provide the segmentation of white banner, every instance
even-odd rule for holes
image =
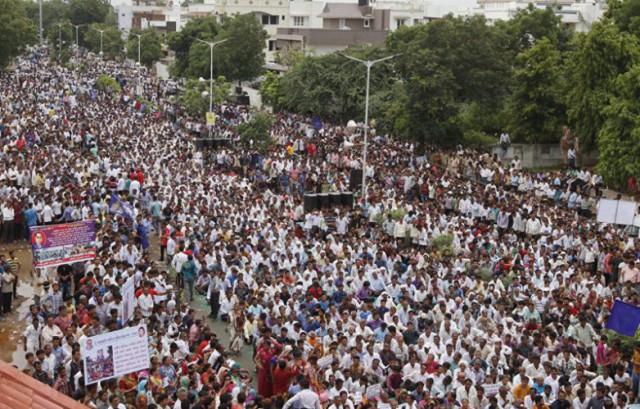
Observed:
[[[147,327],[143,324],[136,327],[128,328],[87,338],[81,344],[81,350],[84,362],[85,384],[88,385],[93,383],[150,368],[150,360]]]
[[[123,312],[122,320],[123,324],[127,323],[130,318],[132,317],[135,310],[136,304],[135,291],[134,278],[130,277],[125,283],[122,288]]]

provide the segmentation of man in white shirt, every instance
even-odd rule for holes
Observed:
[[[287,409],[291,407],[295,404],[298,409],[322,409],[322,407],[318,394],[309,389],[309,381],[305,378],[300,381],[301,391],[288,400],[284,405],[282,409]]]

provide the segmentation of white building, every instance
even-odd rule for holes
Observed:
[[[483,15],[491,23],[501,20],[506,20],[510,19],[521,9],[527,8],[531,4],[540,9],[544,9],[550,6],[554,8],[554,13],[560,17],[564,23],[569,25],[575,32],[586,32],[590,30],[592,24],[602,18],[606,10],[606,4],[605,0],[578,0],[574,1],[568,0],[477,0],[477,7],[473,9],[473,13]]]

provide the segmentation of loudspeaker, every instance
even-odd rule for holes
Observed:
[[[242,95],[243,91],[241,86],[237,86],[236,85],[235,90],[236,95]]]
[[[237,97],[237,101],[238,105],[242,105],[249,106],[250,104],[250,97],[246,95],[238,95]]]
[[[357,190],[361,188],[362,184],[363,174],[363,170],[359,169],[352,169],[350,175],[349,184],[349,188],[352,192],[356,192]]]
[[[305,194],[304,197],[304,209],[305,213],[307,213],[315,211],[318,207],[318,196],[315,194]]]

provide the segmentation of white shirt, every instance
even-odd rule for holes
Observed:
[[[308,389],[304,389],[299,392],[293,397],[288,400],[283,407],[283,409],[287,409],[293,405],[294,403],[298,403],[298,408],[303,409],[322,409],[319,397],[316,393]]]

